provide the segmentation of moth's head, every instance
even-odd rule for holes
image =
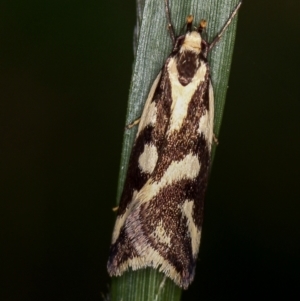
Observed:
[[[193,16],[189,15],[186,20],[186,32],[182,46],[183,51],[187,50],[199,53],[201,52],[201,45],[202,39],[201,34],[205,28],[206,28],[207,24],[206,20],[201,20],[198,27],[197,28],[193,27]]]

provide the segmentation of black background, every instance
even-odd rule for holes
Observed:
[[[0,107],[1,229],[0,300],[101,300],[101,293],[106,293],[110,281],[105,268],[114,218],[111,208],[115,205],[116,190],[127,99],[133,58],[132,37],[135,20],[135,1],[54,1],[18,1],[0,2]],[[300,4],[299,0],[273,1],[245,0],[239,15],[238,30],[226,107],[217,150],[206,200],[205,219],[196,279],[189,291],[183,293],[183,300],[240,300],[276,296],[285,300],[293,300],[299,292],[300,266],[299,130],[300,126],[299,58]]]

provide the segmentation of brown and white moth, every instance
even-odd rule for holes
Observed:
[[[209,171],[211,148],[213,140],[214,108],[213,92],[207,55],[220,38],[236,14],[241,4],[239,3],[216,38],[210,44],[200,36],[206,25],[206,21],[202,20],[197,28],[192,28],[193,16],[187,17],[186,33],[176,38],[170,20],[167,0],[165,0],[170,31],[174,46],[172,51],[150,89],[139,124],[138,130],[132,151],[124,187],[117,213],[117,218],[113,234],[108,265],[108,271],[111,276],[118,276],[130,268],[134,270],[151,267],[163,272],[178,285],[186,289],[193,280],[200,241],[203,216],[203,206]]]

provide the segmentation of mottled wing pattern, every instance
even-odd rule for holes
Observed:
[[[200,242],[204,194],[206,189],[210,158],[210,152],[213,133],[213,96],[207,60],[200,53],[186,49],[172,54],[154,83],[147,100],[130,160],[129,167],[115,227],[108,266],[111,275],[119,275],[129,268],[136,269],[150,266],[164,272],[179,285],[186,288],[194,278],[195,266]]]
[[[170,107],[171,103],[170,94],[170,81],[168,77],[167,66],[167,62],[156,78],[152,86],[145,104],[139,125],[134,145],[131,154],[126,178],[117,213],[117,218],[113,234],[112,242],[108,264],[108,270],[111,275],[121,275],[129,266],[139,268],[139,255],[135,247],[128,237],[127,221],[128,217],[132,213],[138,202],[136,196],[150,177],[156,165],[159,154],[164,138],[170,115]]]
[[[206,20],[201,20],[197,29],[192,26],[193,16],[187,16],[186,34],[175,39],[173,51],[167,60],[161,72],[157,77],[151,89],[143,111],[131,157],[113,235],[108,266],[109,275],[119,276],[130,267],[134,270],[149,267],[156,268],[163,272],[177,284],[186,289],[193,280],[200,241],[203,216],[203,204],[207,183],[210,161],[211,146],[213,138],[214,101],[209,68],[207,61],[207,54],[220,39],[236,14],[241,5],[240,1],[219,33],[209,45],[200,35],[206,27]],[[166,7],[169,23],[172,30],[167,0]],[[171,37],[175,36],[171,31]]]

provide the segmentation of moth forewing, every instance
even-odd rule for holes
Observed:
[[[213,92],[209,66],[207,60],[207,54],[211,47],[200,35],[206,24],[203,20],[195,31],[192,25],[193,17],[187,17],[186,34],[176,38],[173,50],[154,82],[149,92],[139,124],[138,131],[129,161],[129,165],[122,195],[117,213],[117,220],[115,225],[108,264],[108,270],[111,275],[118,276],[130,268],[134,270],[149,267],[156,268],[163,272],[178,285],[186,289],[194,278],[196,262],[198,255],[203,217],[203,206],[210,163],[211,147],[213,140],[214,108]],[[231,16],[231,20],[239,8],[240,3]],[[169,28],[171,33],[173,29],[169,17]],[[215,45],[221,34],[213,41]],[[226,28],[230,22],[226,22]]]

